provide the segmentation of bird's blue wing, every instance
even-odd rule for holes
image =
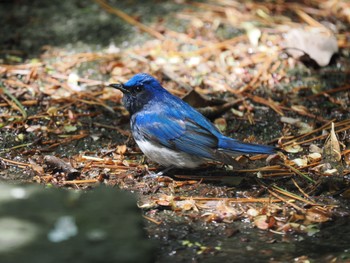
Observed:
[[[214,133],[194,120],[186,114],[178,115],[182,113],[171,109],[164,112],[150,111],[141,113],[136,115],[132,125],[135,139],[146,139],[175,151],[180,151],[200,157],[228,163],[232,163],[232,159],[230,155],[222,151],[218,150],[218,139]],[[216,131],[216,128],[209,127]],[[202,115],[201,118],[205,118]]]
[[[134,122],[133,127],[134,131],[146,139],[157,143],[163,146],[174,150],[181,151],[201,157],[205,158],[214,159],[218,158],[217,154],[218,138],[207,129],[204,128],[196,122],[188,118],[184,115],[179,116],[179,112],[173,110],[169,110],[165,113],[153,112],[144,112],[144,114],[138,114]]]

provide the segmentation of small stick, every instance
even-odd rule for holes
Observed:
[[[266,203],[275,202],[279,202],[279,200],[268,198],[226,198],[208,197],[194,197],[178,196],[180,197],[175,197],[175,199],[184,200],[190,199],[198,201],[227,201],[235,203],[252,203],[257,202]]]
[[[108,12],[116,15],[128,23],[139,28],[141,30],[157,38],[157,39],[164,40],[165,38],[163,35],[149,27],[139,22],[127,14],[120,10],[107,4],[104,0],[95,0],[98,4]]]
[[[304,192],[293,178],[291,179],[293,183],[297,188],[306,198],[310,199],[310,196]]]
[[[270,194],[277,198],[278,199],[282,201],[291,206],[297,210],[303,212],[301,213],[305,213],[305,210],[291,202],[292,201],[287,200],[284,198],[280,196],[274,192],[270,190],[268,190]]]
[[[29,167],[32,165],[30,164],[24,163],[16,161],[15,161],[1,157],[0,156],[0,160],[11,165],[13,165],[17,166],[21,168]]]
[[[75,180],[65,181],[62,183],[67,184],[78,184],[91,183],[95,183],[100,182],[96,179],[89,179],[85,180]]]
[[[158,221],[152,218],[145,215],[142,216],[149,221],[158,225],[159,225],[163,222],[162,221]]]

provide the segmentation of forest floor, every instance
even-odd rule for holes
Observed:
[[[316,260],[339,262],[350,260],[350,229],[346,222],[349,218],[350,183],[350,44],[350,4],[345,1],[318,0],[297,2],[217,1],[172,3],[147,1],[139,5],[121,4],[97,0],[88,4],[73,0],[62,6],[61,11],[50,16],[53,6],[35,0],[36,10],[28,13],[24,4],[7,4],[12,12],[1,17],[6,23],[0,58],[0,181],[10,183],[29,182],[60,188],[87,190],[103,184],[135,193],[144,217],[149,238],[159,241],[158,261],[192,262],[241,262],[248,260],[276,262]],[[195,171],[174,170],[165,177],[156,178],[144,176],[160,167],[144,158],[129,131],[129,116],[121,104],[122,93],[107,87],[108,83],[124,82],[140,71],[154,76],[170,91],[198,109],[216,124],[224,134],[244,141],[278,146],[282,150],[276,155],[237,156],[238,168],[211,162]],[[17,25],[16,33],[8,25]]]

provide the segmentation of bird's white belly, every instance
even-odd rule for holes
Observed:
[[[181,168],[193,168],[197,167],[205,161],[201,158],[182,152],[175,151],[162,146],[156,143],[154,143],[144,140],[135,140],[141,150],[147,157],[153,161],[158,163],[166,167],[173,166]]]

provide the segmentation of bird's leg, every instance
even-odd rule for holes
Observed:
[[[175,166],[171,165],[173,166],[170,166],[162,170],[157,173],[157,176],[162,176],[169,172],[170,170],[175,169]]]
[[[148,174],[143,177],[145,178],[156,178],[163,177],[166,173],[175,168],[175,166],[170,166],[158,172],[152,172],[148,170]]]

